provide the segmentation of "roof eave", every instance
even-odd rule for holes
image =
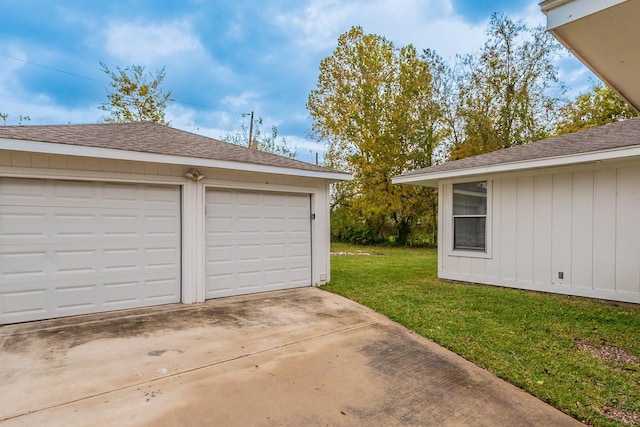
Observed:
[[[351,180],[352,176],[348,173],[336,171],[318,171],[257,164],[253,163],[174,155],[105,148],[32,141],[0,138],[0,150],[6,150],[36,153],[119,160],[168,164],[176,164],[195,167],[206,167],[231,170],[239,170],[247,172],[254,172],[302,177],[326,179],[334,182]]]
[[[610,160],[621,160],[636,157],[640,157],[640,146],[634,146],[632,147],[623,147],[615,149],[564,156],[514,162],[484,166],[471,167],[438,172],[428,172],[417,174],[402,175],[392,178],[392,184],[407,184],[431,187],[437,187],[439,181],[449,179],[510,172],[566,166],[589,163],[598,163]]]

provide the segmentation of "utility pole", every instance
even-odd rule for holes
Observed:
[[[254,144],[252,138],[253,131],[254,113],[255,112],[251,111],[250,120],[249,138],[248,145],[249,148],[254,149],[258,147],[254,147]]]

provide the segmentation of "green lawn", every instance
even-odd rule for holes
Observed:
[[[491,286],[439,282],[437,275],[437,255],[436,250],[353,246],[334,243],[331,250],[347,252],[368,252],[371,256],[353,255],[332,256],[331,281],[323,289],[345,296],[377,311],[447,348],[556,407],[577,419],[596,426],[626,425],[609,418],[604,413],[640,417],[640,364],[632,356],[640,356],[640,308],[615,305],[581,298],[531,292]],[[596,357],[588,349],[604,351],[607,355],[631,357],[627,362],[611,361]]]

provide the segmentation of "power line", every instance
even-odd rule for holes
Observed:
[[[103,84],[107,84],[106,82],[95,79],[90,77],[84,76],[63,70],[59,69],[49,66],[29,61],[11,56],[0,52],[0,56],[4,57],[21,62],[35,66],[50,70],[69,75],[75,77],[95,82]]]
[[[17,61],[38,67],[57,72],[78,78],[98,83],[102,85],[108,85],[109,83],[89,77],[53,67],[14,57],[0,52],[0,56]],[[243,115],[246,113],[236,112],[230,111],[219,108],[189,102],[175,99],[171,101],[181,104],[189,105],[194,107],[218,111],[236,115]]]

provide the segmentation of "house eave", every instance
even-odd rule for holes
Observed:
[[[561,25],[565,25],[569,23],[622,3],[627,0],[605,0],[593,1],[559,0],[546,0],[539,3],[541,10],[547,17],[547,29],[551,30]]]
[[[595,74],[636,110],[640,112],[640,93],[637,89],[636,71],[640,65],[640,60],[635,53],[632,40],[637,40],[640,33],[640,29],[636,22],[640,7],[640,0],[547,0],[538,4],[547,17],[547,30]]]
[[[350,174],[342,172],[327,172],[263,165],[251,163],[183,156],[105,148],[52,143],[9,139],[0,138],[0,150],[18,151],[32,153],[62,155],[81,157],[167,164],[175,164],[193,167],[204,167],[262,173],[324,179],[331,181],[345,181],[353,179]]]
[[[601,163],[605,161],[629,159],[635,157],[640,157],[640,146],[635,146],[609,150],[573,155],[522,161],[491,165],[465,168],[439,172],[426,172],[422,174],[403,175],[392,178],[392,184],[406,184],[430,187],[437,187],[439,182],[443,180],[511,172],[557,167],[567,166],[590,163]]]

